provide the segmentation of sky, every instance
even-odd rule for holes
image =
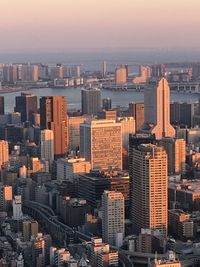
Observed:
[[[0,52],[34,51],[35,52],[54,51],[102,49],[170,49],[200,49],[200,0],[0,0]]]

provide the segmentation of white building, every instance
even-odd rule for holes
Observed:
[[[19,220],[23,217],[22,208],[22,200],[20,195],[16,195],[18,196],[14,196],[13,203],[13,219],[15,220]]]
[[[41,159],[45,161],[47,161],[51,163],[54,159],[54,134],[52,130],[51,130],[46,129],[41,131]]]
[[[125,219],[124,210],[124,197],[122,193],[120,192],[108,191],[104,191],[103,195],[102,196],[102,227],[103,241],[108,243],[112,245],[120,247],[122,245],[124,234],[124,217]]]
[[[57,180],[67,180],[72,181],[76,178],[78,174],[83,173],[89,173],[91,168],[91,166],[90,162],[85,160],[85,158],[79,158],[69,159],[59,158],[56,163],[57,169]]]

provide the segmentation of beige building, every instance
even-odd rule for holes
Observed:
[[[135,134],[135,122],[134,117],[122,117],[118,119],[118,123],[119,122],[121,123],[122,133],[122,145],[125,150],[128,151],[129,139],[129,134]]]
[[[11,205],[13,197],[13,193],[12,186],[11,186],[0,184],[0,211],[7,211],[8,209]]]
[[[143,124],[144,124],[144,103],[136,103],[132,102],[134,103],[129,103],[129,112],[130,116],[133,116],[135,121],[135,126],[136,132],[138,132]]]
[[[167,137],[162,139],[161,139],[160,143],[164,148],[165,149],[168,156],[168,174],[177,174],[184,173],[185,171],[186,153],[186,143],[184,139],[179,139]]]
[[[3,164],[7,163],[9,158],[9,153],[8,142],[3,140],[0,140],[0,169],[1,169]]]
[[[117,67],[115,71],[115,83],[118,85],[126,83],[127,77],[127,70],[125,66],[121,66],[123,67]]]
[[[57,175],[57,180],[66,180],[73,181],[79,174],[88,173],[90,172],[91,166],[90,162],[85,160],[84,158],[79,158],[69,159],[59,158],[56,163]]]
[[[133,148],[132,152],[130,165],[132,169],[130,173],[131,185],[131,219],[133,223],[134,231],[136,233],[140,233],[141,228],[145,228],[155,230],[159,230],[161,234],[165,236],[167,235],[168,216],[168,202],[167,185],[168,181],[167,168],[167,155],[163,147],[159,147],[155,145],[149,144],[143,144],[138,146],[138,148]]]
[[[41,159],[50,163],[52,163],[54,159],[54,134],[52,130],[46,129],[41,131]]]
[[[104,242],[106,242],[112,245],[119,247],[122,245],[124,234],[125,229],[124,224],[124,220],[125,216],[124,211],[124,197],[122,193],[121,192],[109,191],[104,191],[103,195],[102,196],[102,234]]]
[[[90,120],[92,121],[87,121],[80,126],[80,153],[82,158],[83,156],[86,160],[91,162],[91,169],[107,169],[111,167],[117,169],[122,169],[122,144],[121,127],[121,123],[117,123],[113,120]]]
[[[69,136],[69,149],[73,151],[75,151],[80,145],[80,124],[85,123],[83,122],[87,119],[86,118],[85,116],[79,116],[75,117],[70,117],[68,118]]]
[[[31,158],[31,167],[32,173],[41,172],[48,172],[48,166],[49,168],[48,163],[46,166],[46,162],[41,161],[39,158],[35,157]]]
[[[164,137],[174,137],[175,135],[175,130],[170,123],[170,89],[167,80],[164,78],[160,79],[162,80],[150,81],[148,83],[146,88],[144,92],[145,114],[145,125],[143,125],[143,130],[150,132],[155,135],[157,140],[159,140],[163,138]]]
[[[141,83],[145,83],[151,76],[151,67],[147,66],[140,66],[139,75],[140,76],[138,76],[133,79],[133,83],[137,84]]]

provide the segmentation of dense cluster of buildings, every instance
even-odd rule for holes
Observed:
[[[44,96],[39,98],[31,94],[24,93],[16,97],[14,111],[8,114],[4,110],[4,97],[0,95],[0,214],[1,234],[0,239],[2,266],[65,266],[72,267],[81,266],[116,267],[123,262],[124,252],[150,254],[158,252],[163,258],[156,258],[151,264],[155,267],[177,267],[182,266],[171,251],[166,259],[166,250],[176,250],[170,243],[169,235],[184,242],[189,239],[198,244],[200,224],[200,156],[199,152],[200,140],[200,132],[198,126],[198,117],[200,113],[199,103],[170,103],[170,89],[167,79],[162,77],[165,72],[163,64],[153,68],[141,66],[140,77],[134,78],[143,82],[153,76],[146,84],[144,103],[129,103],[128,109],[113,108],[111,98],[101,100],[101,90],[95,88],[81,89],[81,111],[73,112],[68,111],[67,99],[63,96]],[[44,66],[30,65],[3,65],[3,75],[18,79],[20,70],[21,79],[34,80],[39,73],[47,73]],[[72,70],[60,64],[50,70],[52,79],[75,76],[80,76],[80,69]],[[116,71],[116,82],[124,82],[128,76],[128,65],[122,65]],[[64,231],[53,232],[56,226],[55,219]],[[12,259],[13,265],[8,264]],[[104,70],[106,76],[106,64]]]

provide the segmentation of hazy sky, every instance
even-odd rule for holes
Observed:
[[[110,48],[136,48],[140,47],[145,48],[176,48],[180,49],[200,48],[200,0],[0,0],[0,51],[44,51],[51,51],[71,49]]]

